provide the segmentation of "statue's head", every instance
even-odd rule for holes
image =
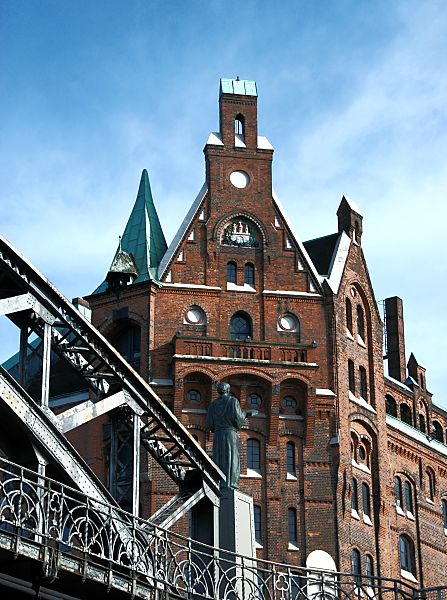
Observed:
[[[216,387],[217,391],[220,395],[229,394],[230,390],[230,384],[225,382],[219,382]]]

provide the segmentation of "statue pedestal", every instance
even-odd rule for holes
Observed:
[[[227,487],[222,489],[222,495],[220,501],[219,522],[220,538],[220,548],[239,554],[250,557],[256,557],[253,506],[253,501],[252,497],[237,490]]]
[[[254,526],[253,503],[252,497],[230,488],[223,488],[220,500],[219,519],[219,563],[221,586],[220,592],[221,597],[256,598],[258,591],[258,575],[256,565],[256,556]]]

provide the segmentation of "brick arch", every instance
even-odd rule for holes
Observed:
[[[141,330],[145,329],[147,325],[146,320],[142,318],[139,314],[130,311],[125,319],[119,319],[114,321],[112,317],[106,317],[101,323],[97,325],[97,329],[108,339],[113,330],[119,326],[119,323],[124,320],[127,320],[132,323],[140,326]]]
[[[263,371],[254,368],[238,367],[229,367],[224,370],[219,372],[219,376],[218,379],[221,380],[232,376],[239,375],[251,375],[263,379],[267,383],[273,385],[273,378]]]
[[[208,368],[201,366],[188,366],[182,369],[177,371],[176,375],[176,379],[180,379],[184,380],[189,374],[196,373],[200,373],[210,378],[212,383],[216,378],[216,373]]]
[[[244,218],[253,222],[259,230],[261,234],[264,246],[267,246],[269,243],[269,238],[266,230],[264,226],[256,216],[252,213],[248,211],[241,210],[239,211],[234,211],[226,215],[219,220],[216,224],[213,230],[212,238],[215,240],[220,240],[222,233],[223,228],[232,220],[236,218],[240,217]]]
[[[377,437],[378,433],[378,429],[371,419],[365,415],[361,413],[352,413],[349,417],[350,422],[353,423],[357,421],[360,422],[370,430],[371,435]]]
[[[183,317],[186,313],[186,311],[192,307],[197,307],[201,309],[204,313],[206,317],[206,322],[208,325],[209,319],[209,311],[206,307],[200,300],[196,301],[195,302],[195,298],[192,302],[187,302],[185,301],[181,306],[180,312],[180,316]]]
[[[306,385],[308,389],[308,390],[313,387],[310,378],[300,373],[299,375],[295,375],[291,376],[286,374],[287,375],[281,375],[274,379],[273,383],[276,385],[280,385],[286,380],[295,380],[302,384]]]
[[[249,427],[243,425],[241,430],[246,433],[248,432],[252,432],[258,435],[265,441],[268,437],[266,433],[264,432],[259,428],[251,424]],[[249,435],[247,439],[249,439]]]
[[[403,476],[409,480],[414,487],[414,491],[416,495],[418,489],[417,486],[417,480],[415,476],[411,473],[405,469],[401,469],[395,471],[392,477],[394,482],[394,477],[399,476]]]

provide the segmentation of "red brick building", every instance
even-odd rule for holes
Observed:
[[[138,197],[106,280],[88,299],[94,324],[109,337],[209,453],[213,441],[204,426],[206,412],[218,381],[227,381],[243,408],[257,408],[260,414],[248,420],[241,434],[241,489],[254,497],[258,556],[303,565],[310,551],[323,548],[333,556],[340,570],[351,570],[416,581],[420,587],[447,582],[447,412],[434,405],[426,386],[425,373],[412,354],[406,366],[403,331],[402,303],[397,297],[386,300],[386,352],[390,376],[384,375],[382,323],[362,248],[362,215],[352,200],[343,197],[338,209],[338,231],[302,244],[272,188],[273,149],[267,139],[258,135],[256,83],[247,81],[221,80],[218,131],[211,134],[205,146],[206,180],[168,249],[153,203],[147,172],[143,171]],[[120,436],[126,436],[124,421],[116,416],[103,418],[103,433],[90,429],[88,458],[116,495],[124,497],[127,478],[126,456],[118,456],[112,471],[107,464]],[[171,485],[149,461],[141,461],[141,512],[148,516],[172,494]],[[80,430],[75,441],[85,440],[85,432]]]

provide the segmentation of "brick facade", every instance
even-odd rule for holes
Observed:
[[[140,337],[135,365],[196,439],[211,454],[212,436],[205,429],[206,410],[215,394],[215,382],[226,380],[244,408],[257,408],[260,414],[247,420],[241,433],[241,490],[252,495],[260,513],[259,557],[303,565],[310,551],[323,548],[333,556],[340,570],[352,571],[352,550],[359,550],[362,572],[367,572],[369,559],[377,575],[413,578],[423,587],[447,581],[447,524],[443,523],[442,501],[447,505],[447,413],[434,405],[425,384],[425,373],[412,354],[406,380],[402,314],[389,307],[388,330],[395,328],[389,367],[396,380],[383,375],[383,324],[378,310],[361,245],[363,226],[361,213],[349,199],[343,198],[338,211],[338,233],[301,245],[272,192],[272,148],[258,133],[256,94],[222,92],[220,98],[220,130],[205,146],[206,188],[184,226],[175,247],[168,250],[158,272],[159,281],[150,280],[126,286],[118,294],[107,291],[88,297],[95,325],[112,340],[133,326]],[[142,514],[148,516],[176,491],[157,466],[143,459],[140,473]],[[96,422],[76,433],[73,439],[102,478],[106,481],[107,443],[102,440]],[[412,502],[411,511],[396,495],[396,477],[411,486]],[[404,535],[414,556],[414,564],[402,570],[399,538]],[[411,424],[400,418],[404,403],[411,411]],[[438,441],[432,441],[433,422],[437,428]],[[247,464],[247,447],[252,453]],[[255,462],[258,447],[260,463]]]

